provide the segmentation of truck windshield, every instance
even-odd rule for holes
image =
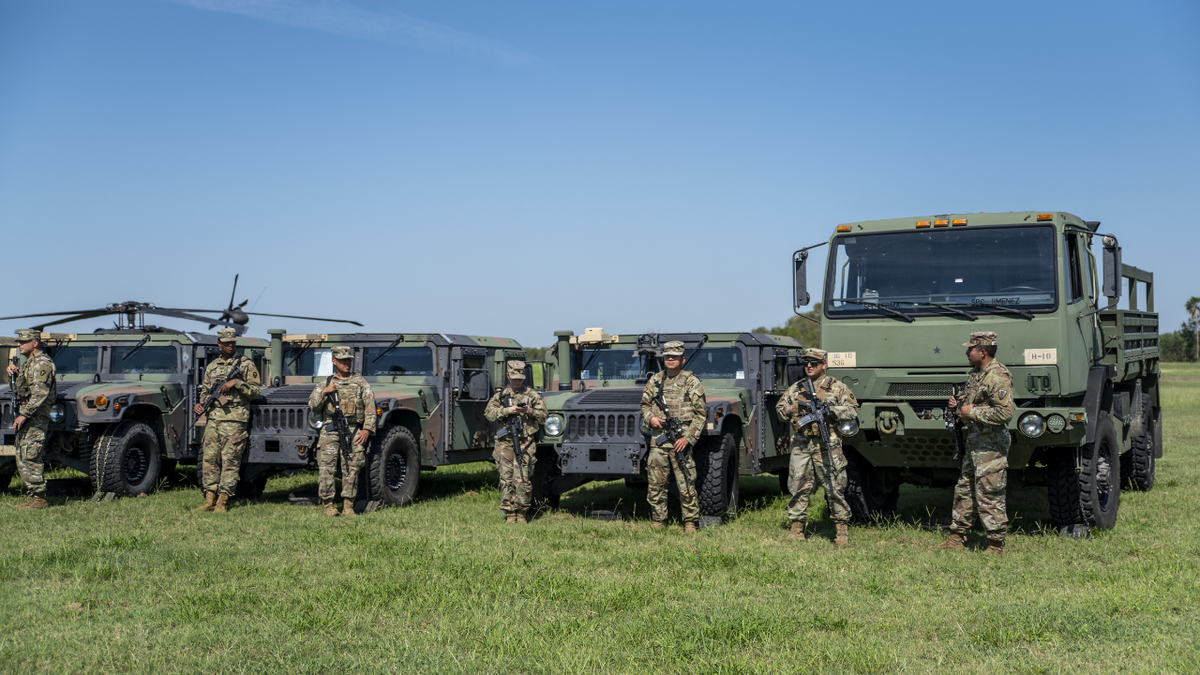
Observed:
[[[365,351],[365,357],[363,366],[364,374],[370,376],[402,375],[429,376],[434,375],[433,352],[427,347],[394,347],[381,358],[387,347],[368,347]]]
[[[690,371],[700,379],[739,379],[744,378],[744,366],[740,350],[734,346],[726,348],[705,348],[684,363],[684,369]]]
[[[592,350],[587,349],[571,353],[571,368],[579,380],[634,380],[639,376],[641,361],[634,349],[600,349]]]
[[[829,317],[875,313],[871,303],[907,313],[927,313],[931,309],[908,303],[935,303],[960,306],[1007,305],[1023,309],[1053,309],[1056,305],[1055,238],[1052,226],[927,230],[838,237],[835,241],[825,286],[825,311]]]
[[[290,347],[284,349],[283,362],[283,371],[286,376],[324,376],[333,375],[332,348],[314,348]]]
[[[99,349],[94,346],[66,346],[55,349],[52,356],[57,374],[93,374],[99,372]]]
[[[169,374],[178,372],[176,348],[167,346],[153,347],[144,346],[134,351],[135,345],[113,347],[110,364],[110,372],[116,374]]]

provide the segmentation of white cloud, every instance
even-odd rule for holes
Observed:
[[[508,67],[523,67],[541,63],[537,57],[494,39],[469,33],[393,11],[383,12],[361,9],[336,0],[167,0],[175,3],[201,10],[234,14],[285,25],[318,30],[344,36],[382,41],[430,51],[456,54]]]

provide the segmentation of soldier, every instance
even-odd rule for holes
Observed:
[[[340,458],[342,473],[343,516],[355,517],[354,505],[357,493],[359,473],[366,463],[365,448],[376,427],[376,404],[370,384],[359,374],[352,372],[352,349],[347,346],[338,346],[331,349],[335,372],[327,378],[324,386],[315,387],[309,399],[309,409],[322,416],[323,422],[318,441],[317,460],[319,468],[319,495],[324,505],[324,513],[328,516],[340,515],[333,503],[336,495],[335,477]],[[346,452],[341,451],[339,432],[334,420],[334,410],[329,397],[336,392],[338,408],[345,417],[351,437],[350,449]]]
[[[667,518],[668,497],[667,492],[671,473],[674,474],[679,493],[685,533],[694,533],[699,519],[699,506],[694,484],[696,465],[690,450],[697,442],[707,416],[705,394],[701,382],[692,372],[682,370],[684,363],[684,344],[680,341],[669,341],[663,347],[663,359],[666,370],[655,373],[646,383],[641,400],[641,410],[644,423],[651,428],[652,441],[647,459],[648,501],[651,509],[652,527],[663,527]],[[662,431],[665,427],[668,410],[671,417],[680,420],[683,427],[683,436],[672,443]],[[661,394],[667,406],[667,411],[662,410],[654,400]]]
[[[835,546],[848,547],[848,525],[851,513],[845,494],[847,486],[846,461],[838,434],[831,429],[827,459],[817,421],[804,421],[806,410],[801,404],[810,400],[801,380],[792,384],[777,403],[776,408],[780,417],[789,421],[793,431],[790,447],[789,486],[791,497],[786,512],[791,523],[788,541],[803,541],[810,495],[815,488],[815,477],[824,487],[831,517],[836,527]],[[858,403],[853,393],[845,384],[825,374],[827,366],[826,351],[810,347],[802,353],[806,376],[819,400],[825,403],[838,420],[853,420],[857,414]]]
[[[506,372],[508,386],[491,398],[485,409],[485,417],[490,422],[499,422],[501,427],[497,432],[493,456],[499,473],[501,497],[501,509],[506,515],[506,524],[527,524],[526,514],[531,505],[531,479],[536,463],[536,452],[535,437],[541,425],[547,419],[548,412],[541,395],[532,389],[524,386],[525,376],[525,365],[523,361],[507,361]],[[522,422],[521,439],[515,439],[508,432],[507,423],[512,415],[519,415]],[[517,441],[521,450],[520,455],[515,450]]]
[[[48,506],[44,473],[44,454],[49,421],[49,412],[57,397],[54,362],[40,350],[40,335],[36,330],[17,330],[17,347],[26,360],[20,367],[10,364],[7,370],[10,378],[14,413],[13,428],[17,435],[17,466],[30,498],[28,502],[15,506],[21,509],[42,509]]]
[[[251,360],[243,355],[235,355],[237,334],[231,327],[217,330],[221,355],[207,366],[200,389],[200,399],[205,398],[216,383],[224,381],[235,367],[241,367],[240,375],[225,382],[220,389],[221,395],[208,410],[203,443],[201,484],[207,501],[197,511],[226,512],[229,498],[234,496],[239,479],[241,462],[248,440],[249,402],[260,394],[261,387],[259,373]],[[204,412],[203,405],[197,402],[193,411],[198,415]]]
[[[963,420],[966,427],[966,450],[962,461],[960,477],[955,487],[952,516],[953,520],[947,540],[936,547],[940,549],[963,550],[967,532],[973,525],[977,511],[987,533],[988,545],[984,553],[1002,555],[1007,525],[1006,505],[1007,457],[1011,439],[1006,425],[1013,415],[1012,378],[1007,368],[995,359],[998,338],[994,332],[973,332],[965,345],[968,362],[973,366],[960,399],[950,397],[948,404]]]

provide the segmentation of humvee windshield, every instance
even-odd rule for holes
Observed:
[[[333,374],[332,355],[332,348],[319,349],[298,347],[288,347],[284,350],[283,365],[283,371],[286,376],[325,376]]]
[[[825,286],[825,311],[830,316],[869,313],[870,309],[854,302],[878,303],[906,313],[938,313],[928,303],[967,306],[985,304],[1009,305],[1023,309],[1052,309],[1056,306],[1055,237],[1053,228],[1046,226],[926,230],[837,237]]]
[[[135,350],[135,345],[113,347],[110,363],[110,372],[114,374],[169,374],[178,372],[177,353],[175,347],[165,346],[149,347],[143,346]]]
[[[93,374],[99,372],[99,348],[93,345],[91,346],[68,346],[60,347],[53,351],[53,359],[57,374]]]
[[[611,379],[634,380],[638,377],[641,370],[641,359],[632,349],[594,349],[571,353],[571,368],[577,379],[586,380],[607,380]]]
[[[365,351],[365,356],[363,368],[365,376],[399,375],[430,376],[434,374],[433,353],[428,347],[396,347],[385,353],[386,347],[368,347]]]
[[[683,368],[690,371],[697,377],[701,379],[725,379],[744,378],[744,366],[740,350],[735,347],[706,349],[691,357],[687,357]]]

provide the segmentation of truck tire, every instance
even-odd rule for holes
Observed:
[[[379,501],[391,506],[403,506],[409,504],[415,496],[419,485],[420,475],[420,456],[417,444],[411,431],[404,426],[393,426],[387,430],[376,444],[368,460],[368,487],[370,500]]]
[[[531,480],[531,506],[534,511],[549,509],[558,509],[561,495],[550,492],[550,487],[554,479],[560,472],[557,462],[557,453],[551,448],[537,448],[537,459]]]
[[[1146,492],[1151,490],[1154,484],[1156,468],[1155,455],[1155,421],[1152,413],[1150,396],[1143,394],[1142,399],[1143,421],[1143,433],[1133,438],[1130,450],[1121,454],[1121,470],[1122,488]]]
[[[1082,459],[1077,474],[1074,449],[1060,452],[1051,460],[1048,485],[1048,495],[1052,525],[1057,529],[1078,524],[1088,525],[1101,529],[1112,528],[1115,524],[1120,498],[1120,464],[1119,447],[1109,414],[1102,412],[1098,416],[1094,441],[1081,449]]]
[[[864,524],[872,524],[891,517],[896,514],[899,491],[899,482],[888,481],[883,473],[877,470],[864,458],[852,448],[844,446],[843,451],[847,461],[847,487],[845,497],[850,507],[853,521]]]
[[[702,516],[720,517],[727,520],[736,516],[739,493],[738,457],[735,435],[730,432],[724,432],[718,437],[703,437],[697,445],[695,454],[696,472],[695,480],[700,512]]]
[[[7,490],[13,478],[17,472],[17,468],[15,460],[10,462],[6,462],[0,466],[0,492]]]
[[[157,437],[149,426],[136,420],[127,420],[107,429],[97,437],[92,449],[89,477],[96,492],[113,493],[134,496],[150,492],[154,489],[160,473],[161,461],[161,450]]]

